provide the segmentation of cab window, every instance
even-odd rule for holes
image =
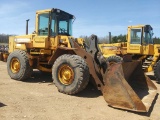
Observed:
[[[38,17],[39,24],[38,25],[38,35],[43,36],[47,36],[48,34],[48,29],[49,17],[49,13],[44,13],[46,14],[40,14]]]
[[[141,44],[141,39],[142,29],[131,29],[131,40],[130,38],[131,44]]]
[[[151,30],[149,31],[144,33],[143,43],[148,44],[153,44],[153,38],[152,40],[153,31]]]

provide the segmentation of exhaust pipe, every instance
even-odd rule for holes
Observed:
[[[26,22],[26,35],[28,35],[28,23],[30,19],[27,19]]]
[[[109,44],[111,44],[111,32],[109,32]]]

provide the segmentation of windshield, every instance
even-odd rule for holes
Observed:
[[[62,12],[58,13],[56,13],[57,27],[58,30],[57,31],[58,35],[67,35],[71,36],[72,34],[72,21],[73,19],[69,14]]]
[[[63,35],[70,35],[71,37],[72,33],[72,20],[70,19],[68,20],[59,20],[58,23],[58,34]]]

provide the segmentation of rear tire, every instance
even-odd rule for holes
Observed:
[[[159,84],[160,82],[160,59],[156,64],[154,68],[154,75],[156,79],[158,82]]]
[[[7,61],[7,68],[9,76],[13,79],[18,80],[24,80],[30,77],[32,73],[33,69],[31,67],[29,63],[29,59],[26,52],[21,50],[17,50],[15,51],[10,54],[9,55]]]
[[[72,55],[64,54],[56,59],[52,68],[52,74],[53,82],[59,91],[60,92],[67,94],[75,94],[79,92],[84,89],[87,85],[89,81],[89,69],[84,59],[77,55]]]

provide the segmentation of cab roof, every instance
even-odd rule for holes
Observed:
[[[36,11],[36,14],[48,13],[49,12],[61,13],[66,14],[70,16],[70,18],[74,18],[74,15],[73,15],[62,10],[55,8],[51,8],[53,9],[48,9],[40,10]]]

